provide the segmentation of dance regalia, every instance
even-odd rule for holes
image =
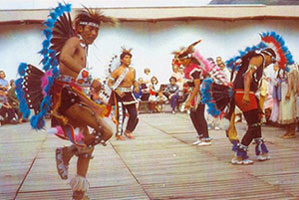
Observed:
[[[252,47],[247,47],[244,51],[240,51],[240,55],[234,57],[226,62],[227,67],[232,71],[231,75],[237,74],[232,86],[230,85],[219,84],[212,80],[205,80],[202,85],[201,90],[203,98],[203,103],[207,104],[209,108],[208,110],[210,114],[214,116],[218,116],[221,114],[225,114],[228,119],[231,116],[235,103],[239,106],[242,111],[246,111],[258,108],[258,104],[256,100],[255,93],[259,86],[259,82],[262,76],[264,66],[258,66],[257,71],[253,74],[252,81],[250,87],[250,91],[249,95],[251,104],[246,106],[241,103],[244,93],[244,79],[243,75],[248,69],[249,62],[252,57],[260,55],[262,56],[261,51],[265,49],[270,48],[275,52],[279,68],[289,71],[287,65],[294,64],[291,53],[285,45],[285,43],[282,37],[274,32],[269,32],[267,33],[261,33],[261,40],[262,40],[259,44]],[[233,80],[233,77],[230,79]],[[225,98],[226,100],[222,99]]]
[[[213,85],[218,88],[217,89],[221,90],[225,87],[222,86],[227,86],[228,84],[228,80],[224,73],[223,73],[219,67],[203,58],[199,52],[196,49],[192,55],[192,57],[197,60],[198,65],[196,64],[192,64],[188,67],[184,69],[185,77],[187,80],[187,84],[189,81],[189,87],[194,87],[194,83],[192,83],[195,77],[201,79],[201,90],[200,92],[202,96],[198,94],[196,95],[194,99],[191,103],[191,107],[196,108],[197,108],[198,103],[199,104],[201,100],[204,104],[206,100],[206,97],[202,94],[207,92],[204,90],[207,89],[203,86],[205,86],[206,82],[212,81],[216,84]],[[228,101],[226,96],[224,96],[220,95],[221,100],[223,100]],[[217,97],[218,93],[215,93],[216,97]],[[212,108],[207,108],[210,109]]]
[[[185,78],[190,89],[195,87],[194,83],[194,79],[200,79],[202,81],[203,78],[202,73],[203,75],[202,70],[199,66],[195,64],[191,64],[189,67],[185,68],[184,67],[184,72]],[[192,109],[196,110],[201,100],[200,97],[200,93],[197,93],[191,103],[191,109]],[[191,96],[193,91],[191,89],[188,99]]]
[[[245,112],[250,110],[257,109],[259,108],[258,103],[257,96],[256,98],[255,94],[258,89],[260,85],[260,81],[262,77],[265,66],[264,67],[265,64],[264,55],[260,53],[254,51],[248,53],[244,56],[242,58],[242,63],[240,68],[237,73],[234,83],[233,82],[234,94],[235,104],[239,107],[241,111]],[[252,57],[256,57],[254,56],[262,56],[263,58],[263,62],[261,66],[257,66],[257,70],[256,71],[252,76],[252,80],[250,84],[250,93],[249,91],[250,104],[248,105],[244,105],[242,101],[244,94],[244,87],[245,89],[244,82],[244,76],[247,71],[249,67],[249,63]]]
[[[59,3],[59,6],[52,10],[48,18],[44,23],[48,27],[42,31],[46,39],[42,42],[43,49],[39,52],[43,57],[41,62],[43,65],[43,71],[32,65],[24,63],[21,63],[18,69],[20,78],[16,80],[16,88],[17,96],[20,102],[20,110],[23,114],[24,118],[28,118],[30,115],[30,109],[33,109],[35,113],[30,120],[31,126],[35,129],[39,130],[45,127],[44,117],[52,111],[52,126],[56,126],[57,130],[61,129],[64,131],[57,131],[55,134],[61,138],[69,140],[76,145],[80,145],[77,140],[81,136],[76,136],[64,113],[68,108],[77,103],[90,108],[95,113],[101,116],[105,115],[107,111],[105,107],[95,104],[83,91],[83,86],[87,86],[86,84],[90,83],[91,78],[86,69],[82,69],[77,78],[59,74],[58,66],[58,62],[62,47],[69,38],[77,36],[72,27],[72,21],[70,16],[71,8],[71,4],[63,4]]]

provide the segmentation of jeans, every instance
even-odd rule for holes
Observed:
[[[179,98],[178,94],[176,94],[172,96],[170,100],[171,107],[174,112],[175,110],[177,105],[178,99]]]

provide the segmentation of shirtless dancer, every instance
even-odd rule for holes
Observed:
[[[89,184],[86,178],[90,159],[95,145],[100,143],[105,144],[106,141],[110,139],[112,135],[112,131],[103,119],[88,105],[88,99],[82,100],[82,93],[77,91],[82,91],[82,87],[78,82],[78,75],[85,77],[87,72],[82,72],[86,67],[86,61],[88,45],[92,44],[98,35],[99,27],[104,17],[99,12],[89,9],[85,9],[78,14],[75,20],[75,31],[76,35],[68,39],[63,46],[59,58],[59,64],[60,76],[54,80],[53,91],[54,110],[52,120],[52,126],[61,125],[63,126],[62,119],[67,119],[67,123],[75,128],[78,127],[84,136],[83,143],[84,147],[83,148],[73,145],[56,149],[56,159],[58,172],[62,179],[68,179],[68,167],[70,159],[75,155],[78,155],[77,168],[77,175],[71,179],[70,184],[73,191],[73,199],[83,199],[87,198],[85,192],[88,190]],[[88,127],[94,128],[94,132],[90,134]]]
[[[129,112],[129,117],[126,129],[124,135],[130,139],[135,139],[132,133],[135,129],[138,122],[136,106],[137,101],[133,94],[132,89],[133,85],[136,93],[140,92],[139,91],[138,85],[136,81],[136,73],[134,68],[130,67],[132,55],[129,50],[124,50],[120,56],[121,65],[116,69],[112,72],[108,82],[108,86],[114,91],[112,94],[116,102],[117,110],[117,131],[116,136],[117,140],[124,140],[124,137],[122,136],[123,130],[123,125],[126,113],[125,109]]]

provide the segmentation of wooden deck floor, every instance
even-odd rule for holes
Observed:
[[[152,200],[165,199],[275,199],[299,199],[299,138],[286,140],[281,139],[277,136],[283,133],[282,129],[271,127],[263,127],[263,134],[267,141],[267,145],[271,152],[271,160],[264,162],[256,161],[254,165],[248,166],[236,166],[229,163],[232,156],[231,147],[223,131],[210,130],[210,135],[213,139],[211,146],[200,147],[191,145],[196,135],[188,116],[184,114],[162,114],[146,114],[140,115],[140,122],[135,132],[136,140],[117,141],[113,137],[106,147],[98,146],[95,151],[95,157],[91,162],[88,177],[90,184],[89,198],[96,200],[109,200],[116,199],[137,200],[148,199]],[[67,181],[61,180],[57,174],[54,156],[55,148],[70,143],[60,140],[56,136],[46,135],[45,131],[34,132],[27,123],[19,125],[7,125],[0,127],[0,200],[16,199],[21,200],[64,200],[71,199],[71,191]],[[76,158],[71,161],[70,172],[71,176],[75,174]],[[242,134],[247,127],[243,124],[238,124],[238,131]],[[250,145],[249,155],[254,159],[254,146]]]

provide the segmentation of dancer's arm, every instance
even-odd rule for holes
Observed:
[[[242,100],[244,104],[249,104],[250,100],[249,95],[250,90],[250,86],[252,79],[252,75],[256,72],[257,68],[257,66],[260,66],[262,61],[262,57],[260,56],[256,57],[254,57],[250,60],[249,64],[248,69],[245,73],[244,76],[244,93],[243,100]]]
[[[192,101],[199,92],[200,90],[200,79],[195,79],[194,81],[195,87],[193,88],[191,96],[189,97],[185,105],[185,109],[187,109],[187,110],[191,107],[191,103]]]

